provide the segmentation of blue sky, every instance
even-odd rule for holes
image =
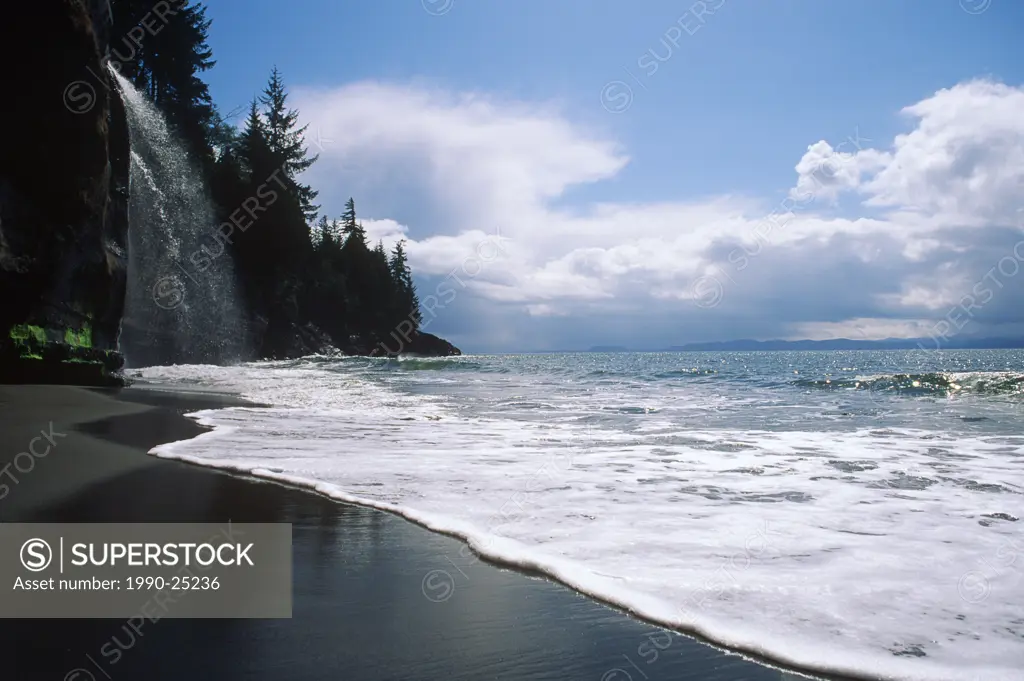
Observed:
[[[465,283],[453,303],[438,309],[432,329],[473,350],[547,349],[617,343],[652,348],[689,341],[749,337],[915,335],[936,325],[983,272],[978,269],[1016,242],[1011,207],[977,227],[970,202],[981,187],[1001,201],[1019,181],[1017,160],[1000,145],[1021,143],[1013,123],[995,119],[970,130],[972,111],[1015,106],[1024,75],[1019,36],[1024,24],[1024,5],[1006,0],[841,1],[747,0],[666,1],[556,0],[531,2],[496,0],[294,1],[287,6],[267,0],[208,0],[212,44],[218,64],[206,77],[222,113],[245,105],[276,63],[313,133],[319,131],[325,161],[309,173],[328,214],[337,214],[350,194],[384,240],[407,237],[422,297],[497,229],[510,247]],[[759,241],[750,231],[815,170],[796,171],[816,158],[858,170],[799,210],[797,233],[766,237],[755,268],[736,271],[735,245]],[[960,333],[1015,332],[1007,290],[1021,285],[1014,277],[985,308],[975,307]],[[844,242],[847,261],[830,260],[811,246]],[[948,158],[980,146],[989,151],[988,165]],[[971,263],[960,246],[979,243],[978,234],[991,255]],[[653,266],[651,255],[670,251],[681,264]],[[929,138],[913,138],[901,158],[898,134],[916,131]],[[853,255],[874,250],[887,257],[872,263]],[[926,102],[923,116],[900,112]],[[857,219],[887,221],[866,229]],[[824,293],[838,311],[820,305]],[[694,236],[686,244],[674,232]]]

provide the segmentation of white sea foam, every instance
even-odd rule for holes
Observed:
[[[274,407],[204,411],[192,416],[216,429],[194,439],[156,447],[153,454],[306,486],[333,497],[396,512],[430,528],[462,536],[478,552],[494,560],[538,570],[580,590],[666,625],[696,632],[720,643],[809,669],[891,679],[1020,679],[1024,662],[1024,544],[1019,525],[1024,436],[968,435],[918,428],[858,428],[841,431],[682,428],[660,415],[670,402],[648,394],[644,427],[586,426],[563,407],[556,416],[534,419],[504,418],[450,399],[390,389],[388,379],[370,380],[343,363],[272,363],[239,367],[178,367],[143,369],[145,380],[232,390]],[[614,409],[637,401],[608,395]],[[490,383],[491,392],[509,389],[507,378]],[[529,398],[508,393],[506,403],[531,403]]]

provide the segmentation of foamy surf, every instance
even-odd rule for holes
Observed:
[[[510,382],[506,372],[491,372],[482,387],[512,405],[506,416],[441,393],[422,393],[424,369],[406,386],[399,371],[374,377],[365,363],[276,363],[233,368],[181,367],[144,370],[149,380],[201,381],[282,406],[208,411],[192,416],[215,429],[192,440],[157,447],[154,454],[308,488],[336,499],[393,512],[434,530],[458,536],[489,560],[536,571],[645,618],[798,668],[865,678],[912,679],[1019,679],[1022,580],[1012,509],[1019,504],[1019,457],[1024,456],[1024,438],[998,433],[959,433],[891,426],[825,431],[672,427],[681,408],[697,412],[719,403],[707,395],[681,406],[668,387],[659,395],[617,392],[592,405],[577,394],[575,407],[544,378],[547,400],[539,418],[527,419],[521,405],[538,403],[523,382]],[[592,421],[597,406],[611,406],[622,422]],[[622,408],[646,401],[653,411],[637,412]]]

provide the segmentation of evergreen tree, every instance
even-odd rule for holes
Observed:
[[[393,311],[398,324],[403,320],[408,319],[413,325],[414,330],[418,330],[421,321],[419,308],[420,306],[404,246],[404,240],[400,240],[395,246],[391,254],[389,266],[394,294]]]
[[[253,100],[239,143],[239,155],[248,173],[249,197],[259,197],[261,210],[257,222],[240,237],[237,251],[248,280],[246,288],[251,308],[267,317],[273,327],[279,329],[302,324],[309,307],[302,298],[310,289],[307,280],[314,268],[314,250],[310,224],[319,209],[310,202],[317,195],[311,188],[298,182],[295,175],[310,167],[316,158],[307,158],[302,135],[304,128],[297,128],[298,112],[288,109],[286,92],[279,72],[275,67],[262,97]]]
[[[340,250],[341,243],[339,237],[339,229],[337,220],[329,220],[326,216],[322,216],[316,226],[314,237],[317,248],[322,251],[324,255],[333,255]]]
[[[287,92],[278,69],[275,66],[260,101],[264,105],[268,148],[277,168],[281,168],[292,186],[291,189],[297,197],[304,216],[311,221],[315,219],[320,207],[312,203],[318,194],[310,186],[299,183],[295,178],[318,160],[318,155],[308,157],[303,136],[308,126],[297,127],[299,112],[287,107]]]
[[[355,209],[354,198],[350,197],[346,202],[345,209],[342,215],[342,222],[345,232],[348,233],[356,226],[356,213]]]
[[[314,249],[311,268],[306,279],[307,286],[303,299],[305,317],[328,333],[340,345],[348,341],[350,309],[347,276],[342,261],[337,221],[330,221],[324,215],[317,225],[318,236]]]
[[[248,195],[248,185],[237,149],[237,144],[230,144],[222,147],[216,154],[210,178],[210,189],[218,215],[218,222],[222,224],[231,220],[231,210],[243,203]],[[232,247],[237,243],[237,239],[233,235],[229,242]]]
[[[357,222],[353,200],[349,199],[341,219],[341,233],[344,240],[338,259],[339,266],[344,273],[348,282],[347,293],[347,309],[351,319],[351,327],[356,333],[367,334],[375,332],[379,325],[374,315],[379,308],[375,272],[377,271],[374,265],[375,256],[366,242],[365,232]]]
[[[277,249],[274,237],[274,217],[267,211],[258,216],[258,224],[235,236],[237,265],[242,277],[250,309],[265,314],[267,300],[273,290],[272,279],[277,276],[275,264]],[[251,102],[248,116],[235,146],[240,174],[239,183],[242,189],[236,194],[222,196],[223,212],[229,214],[240,206],[248,198],[259,194],[273,172],[267,138],[267,132],[255,97]],[[279,191],[277,185],[271,187],[272,191]]]
[[[254,97],[250,104],[250,110],[238,143],[239,155],[252,182],[262,182],[273,172],[268,141],[268,134],[258,107],[258,101]],[[262,176],[263,180],[257,180]]]
[[[346,238],[354,236],[365,245],[365,232],[360,224],[357,223],[356,218],[354,199],[350,198],[346,203],[345,210],[342,215],[342,233]]]
[[[370,317],[372,330],[375,334],[382,335],[389,334],[395,327],[394,310],[395,291],[393,285],[388,256],[381,239],[370,253],[368,289],[369,287],[369,308],[364,312]]]

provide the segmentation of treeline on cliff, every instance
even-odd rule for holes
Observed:
[[[159,107],[190,152],[193,162],[205,178],[221,224],[210,232],[232,254],[251,329],[252,349],[261,357],[288,357],[318,351],[327,339],[334,346],[363,355],[415,350],[428,334],[419,334],[420,308],[403,244],[399,242],[389,254],[380,243],[370,246],[351,199],[337,220],[321,214],[316,191],[297,178],[318,159],[308,149],[305,127],[298,125],[298,112],[290,108],[283,78],[275,67],[263,91],[255,94],[241,129],[223,120],[201,75],[216,65],[208,40],[210,24],[204,4],[187,0],[110,0],[114,19],[109,63]]]

